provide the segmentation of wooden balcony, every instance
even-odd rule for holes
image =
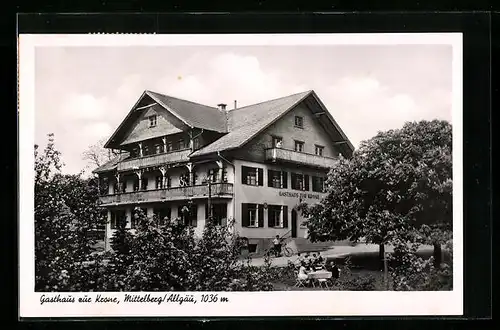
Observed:
[[[325,169],[329,169],[335,166],[338,160],[334,158],[326,157],[313,154],[310,154],[287,149],[279,148],[270,148],[265,150],[265,156],[266,160],[275,163],[281,162],[284,163],[290,163],[303,165]]]
[[[191,153],[191,149],[185,149],[166,153],[145,156],[143,157],[127,159],[117,164],[117,171],[124,171],[142,168],[153,167],[169,164],[180,163],[189,161],[189,154]]]
[[[169,189],[144,190],[140,191],[123,193],[111,195],[101,196],[100,199],[102,206],[106,206],[128,204],[135,204],[157,202],[193,199],[199,199],[208,198],[209,193],[209,189],[208,185],[197,185],[193,186],[169,188]],[[213,183],[211,186],[211,198],[233,198],[233,183]]]

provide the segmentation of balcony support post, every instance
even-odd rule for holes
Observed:
[[[222,177],[223,175],[223,164],[222,160],[217,160],[216,162],[218,166],[219,171],[218,182],[221,183],[222,183],[223,179]]]
[[[167,167],[165,166],[160,166],[159,169],[162,175],[162,188],[164,189],[168,188],[168,184],[167,179],[168,179],[166,175],[167,171]]]
[[[163,152],[166,153],[167,151],[167,141],[166,137],[162,137],[163,148]]]
[[[142,157],[143,157],[143,153],[142,142],[140,142],[138,143],[139,151],[139,156]]]
[[[193,185],[195,184],[194,179],[194,167],[193,163],[187,163],[186,166],[189,172],[189,185]]]
[[[121,186],[120,188],[121,183],[120,181],[121,177],[120,173],[117,172],[115,175],[116,181],[117,185],[116,183],[116,189],[119,191],[116,191],[113,189],[114,194],[121,192]]]

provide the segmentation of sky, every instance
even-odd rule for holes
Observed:
[[[356,148],[362,140],[369,139],[380,131],[402,127],[406,121],[441,119],[451,121],[452,87],[452,45],[383,45],[271,46],[202,46],[54,47],[37,47],[35,53],[35,143],[45,146],[48,133],[54,133],[56,147],[62,154],[65,173],[76,173],[84,169],[91,170],[87,161],[83,160],[82,153],[91,145],[104,138],[109,138],[144,91],[148,90],[212,106],[225,102],[231,109],[236,99],[239,107],[308,90],[314,90]]]

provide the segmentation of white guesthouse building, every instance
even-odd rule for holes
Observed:
[[[211,107],[149,91],[145,91],[104,146],[121,152],[119,156],[94,170],[105,189],[105,194],[101,196],[102,205],[109,211],[105,237],[106,249],[119,219],[125,220],[129,229],[135,227],[132,211],[135,207],[142,207],[147,215],[181,219],[186,225],[195,227],[196,233],[201,234],[208,214],[209,196],[213,218],[222,225],[230,218],[235,220],[234,230],[248,239],[250,252],[259,252],[276,235],[303,238],[307,235],[301,216],[295,209],[300,202],[314,203],[322,198],[323,184],[329,169],[334,166],[339,156],[350,157],[355,149],[313,90],[239,108],[227,109],[225,104]]]

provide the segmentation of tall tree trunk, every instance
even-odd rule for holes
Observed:
[[[383,270],[384,268],[385,249],[385,245],[383,244],[379,244],[379,253],[380,269]]]
[[[441,265],[442,261],[442,249],[441,244],[437,243],[433,243],[434,250],[433,252],[434,262],[434,266],[438,268]]]

